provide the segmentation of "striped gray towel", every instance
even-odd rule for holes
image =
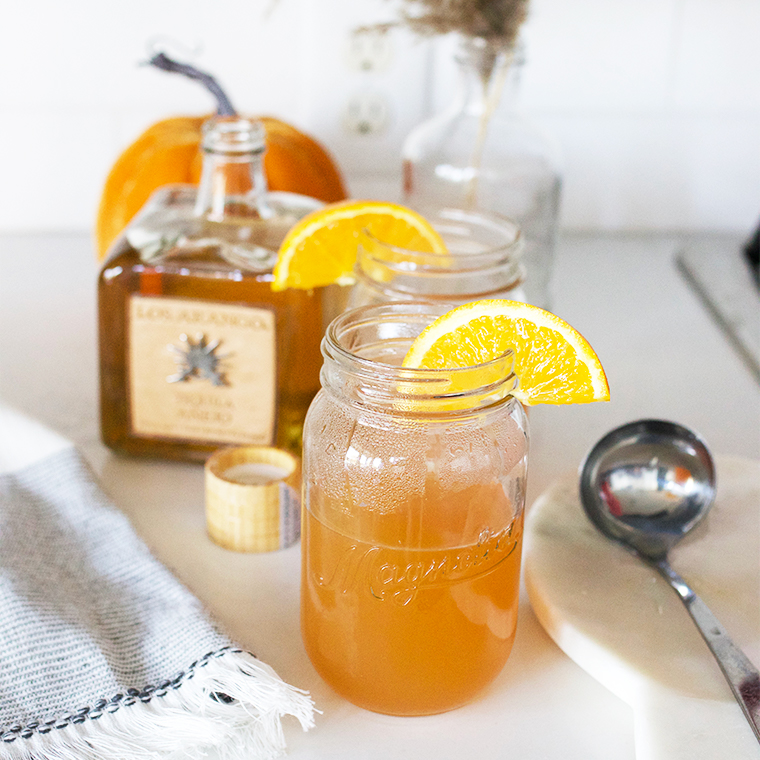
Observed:
[[[0,406],[0,760],[153,760],[173,758],[275,758],[284,752],[281,717],[295,715],[305,730],[313,725],[313,704],[307,694],[284,683],[269,667],[234,645],[209,618],[199,603],[147,550],[123,514],[109,504],[78,452],[64,439],[19,414]]]

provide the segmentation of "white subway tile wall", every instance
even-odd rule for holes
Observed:
[[[396,17],[394,0],[133,0],[129,3],[40,0],[5,8],[0,39],[0,137],[5,155],[0,202],[0,230],[91,229],[104,177],[118,153],[149,124],[168,115],[209,113],[213,103],[198,85],[139,65],[156,44],[216,74],[241,112],[277,115],[314,135],[327,146],[343,169],[353,196],[400,197],[400,146],[408,130],[447,101],[455,82],[448,40],[419,40],[404,30],[395,29],[366,57],[355,46],[355,28]],[[562,221],[564,228],[723,230],[750,231],[760,214],[760,0],[533,0],[524,32],[527,58],[520,93],[522,111],[553,135],[562,148],[565,176]]]

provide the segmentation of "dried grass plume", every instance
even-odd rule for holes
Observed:
[[[491,44],[498,47],[511,45],[515,40],[521,25],[527,16],[528,0],[402,0],[402,18],[407,25],[416,32],[423,35],[440,35],[455,32],[463,36],[483,38]]]

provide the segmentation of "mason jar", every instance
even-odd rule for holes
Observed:
[[[458,305],[467,302],[490,298],[525,301],[523,286],[525,273],[521,260],[523,241],[519,225],[499,215],[470,212],[456,209],[442,209],[425,216],[447,244],[447,253],[420,252],[386,244],[366,230],[360,235],[355,273],[356,281],[349,295],[349,307],[400,301],[414,300]]]
[[[309,408],[305,425],[303,460],[302,583],[301,614],[303,639],[310,659],[325,681],[346,699],[366,709],[393,715],[420,715],[444,712],[469,702],[500,673],[511,650],[516,629],[528,442],[527,420],[520,403],[507,394],[514,386],[511,352],[487,364],[456,370],[416,370],[401,368],[401,360],[415,337],[441,310],[426,303],[404,302],[351,309],[332,321],[323,340],[322,388]]]

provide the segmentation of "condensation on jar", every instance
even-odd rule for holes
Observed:
[[[494,298],[525,301],[524,284],[525,270],[521,260],[524,244],[519,226],[509,219],[493,214],[477,213],[454,209],[443,209],[425,215],[446,243],[447,253],[420,252],[386,244],[365,230],[360,236],[356,268],[356,282],[349,296],[349,307],[413,300],[457,305],[481,299]]]
[[[507,394],[513,386],[511,353],[480,367],[457,370],[412,370],[400,368],[401,360],[416,335],[440,313],[439,307],[418,303],[399,303],[353,309],[338,317],[328,329],[323,345],[322,388],[308,411],[304,441],[304,513],[302,529],[302,632],[307,652],[318,672],[342,696],[363,708],[394,715],[422,715],[447,711],[469,702],[500,673],[510,653],[516,628],[528,442],[527,420],[521,405]],[[473,388],[467,392],[450,390],[453,386]]]

